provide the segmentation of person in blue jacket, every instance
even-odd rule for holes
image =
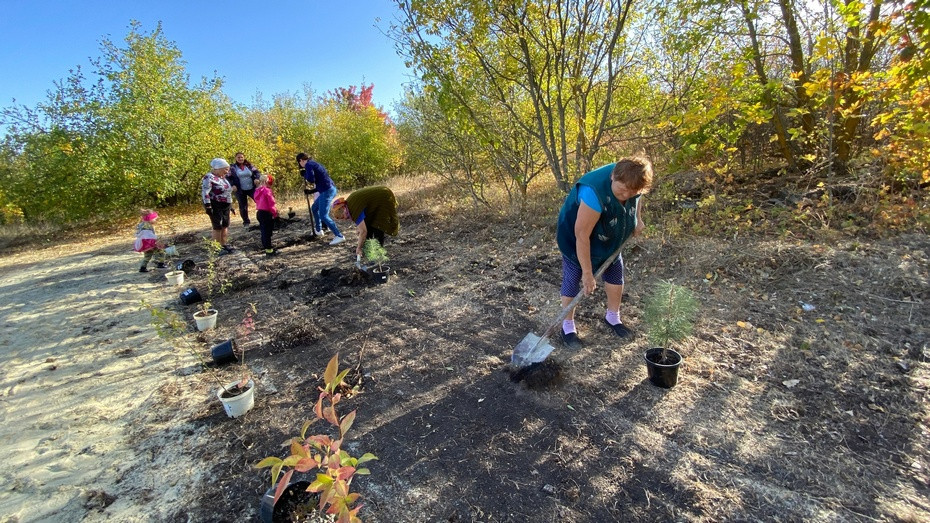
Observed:
[[[324,167],[305,153],[299,153],[296,157],[298,165],[302,170],[303,176],[308,183],[315,184],[310,191],[318,194],[310,208],[314,218],[316,228],[315,235],[323,235],[322,227],[324,223],[335,236],[329,245],[338,245],[346,240],[330,215],[332,204],[338,191],[327,171]]]
[[[650,189],[653,179],[652,163],[645,157],[629,157],[586,173],[578,180],[566,198],[559,215],[557,229],[557,241],[562,257],[562,282],[560,291],[562,307],[566,307],[580,291],[590,295],[596,288],[595,273],[628,238],[640,234],[644,227],[642,216],[642,195]],[[617,336],[625,337],[632,333],[621,321],[619,312],[624,285],[623,257],[618,255],[602,274],[607,296],[607,309],[604,321]],[[573,307],[563,322],[561,333],[562,340],[569,347],[576,348],[581,346],[575,324]]]

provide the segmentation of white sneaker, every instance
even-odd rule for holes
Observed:
[[[337,245],[344,242],[346,237],[342,236],[337,236],[328,244],[331,245]]]
[[[323,231],[321,230],[316,230],[315,229],[314,234],[318,236],[322,236],[323,235]]]

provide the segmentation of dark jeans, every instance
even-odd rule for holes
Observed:
[[[367,230],[366,239],[370,239],[373,238],[377,240],[381,246],[384,246],[385,232],[379,229],[369,226],[366,221],[366,228]]]
[[[256,215],[260,228],[262,249],[272,249],[271,237],[272,239],[274,220],[271,211],[257,210]]]
[[[248,204],[248,198],[252,198],[254,202],[254,188],[249,190],[236,190],[236,196],[238,200],[240,216],[245,224],[249,223]]]

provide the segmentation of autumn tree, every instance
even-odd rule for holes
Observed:
[[[643,110],[638,101],[621,95],[622,79],[642,75],[641,65],[634,58],[635,45],[629,45],[627,29],[633,14],[631,1],[538,2],[529,4],[495,1],[463,0],[448,2],[411,2],[401,0],[397,2],[403,19],[390,31],[403,54],[427,87],[426,94],[435,97],[448,119],[467,119],[477,138],[487,142],[489,156],[503,150],[505,156],[492,158],[490,166],[509,176],[522,176],[533,171],[536,158],[521,159],[520,151],[539,149],[549,171],[563,190],[594,165],[605,144],[634,132]],[[506,140],[496,138],[504,125],[523,135],[509,148]]]
[[[887,172],[895,182],[930,188],[930,117],[930,1],[926,0],[895,3],[895,10],[889,18],[901,21],[889,28],[889,41],[894,44],[894,54],[888,68],[878,75],[876,89],[884,103],[871,122],[875,137],[879,142],[873,150],[873,155],[884,159],[887,163]]]
[[[401,164],[402,149],[393,124],[385,112],[372,103],[373,85],[362,85],[359,89],[354,86],[337,89],[328,93],[316,108],[313,155],[324,164],[336,180],[349,187],[368,185],[384,180]]]
[[[160,24],[150,33],[142,32],[139,22],[132,22],[122,47],[105,38],[101,43],[102,57],[92,60],[96,80],[88,84],[79,67],[47,94],[47,99],[33,108],[18,106],[3,109],[1,121],[9,127],[3,150],[8,168],[0,171],[9,201],[19,207],[27,219],[69,220],[128,210],[140,205],[149,206],[197,200],[200,177],[209,169],[209,159],[222,154],[228,140],[224,123],[234,117],[231,104],[222,92],[220,79],[204,79],[191,87],[179,49],[163,37]]]

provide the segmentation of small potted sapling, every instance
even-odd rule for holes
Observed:
[[[177,313],[173,311],[157,307],[142,299],[142,307],[151,314],[151,324],[155,327],[157,335],[174,346],[181,346],[193,355],[199,360],[201,367],[209,372],[211,378],[221,389],[225,388],[216,370],[208,365],[200,352],[195,348],[187,337],[187,325]]]
[[[647,336],[651,347],[644,354],[649,381],[658,387],[671,388],[677,383],[679,366],[682,362],[682,356],[671,348],[672,344],[679,342],[692,333],[698,304],[691,290],[670,281],[661,281],[644,301],[643,320],[647,327]]]
[[[363,253],[367,261],[377,265],[369,268],[372,277],[378,283],[385,283],[388,279],[388,275],[390,271],[390,267],[383,264],[389,260],[386,250],[377,239],[367,239],[363,246]]]
[[[203,244],[207,252],[206,276],[205,283],[206,297],[198,306],[200,310],[193,314],[199,331],[204,331],[215,327],[218,313],[218,311],[212,307],[212,302],[208,301],[213,297],[214,292],[221,293],[225,291],[229,284],[217,270],[216,263],[221,247],[217,241],[209,238],[203,238]]]
[[[185,272],[176,266],[176,258],[178,253],[177,249],[174,245],[170,245],[164,248],[165,257],[168,261],[168,265],[170,269],[165,275],[166,280],[171,284],[176,285],[184,284]]]
[[[202,368],[209,372],[211,378],[218,386],[217,395],[223,405],[226,412],[230,417],[237,417],[251,409],[254,404],[254,383],[245,371],[241,379],[227,384],[223,383],[216,369],[208,365],[200,351],[195,348],[187,337],[187,325],[178,314],[173,311],[157,308],[143,299],[142,306],[151,314],[151,321],[159,337],[176,346],[180,345],[198,358]]]
[[[240,378],[235,381],[226,384],[217,391],[217,396],[223,405],[227,415],[235,418],[250,410],[254,405],[254,393],[255,385],[245,363],[245,357],[246,343],[237,344],[234,338],[222,344],[215,346],[211,351],[215,362],[219,362],[221,358],[218,354],[218,350],[228,344],[228,349],[234,362],[235,358],[234,352],[238,347],[240,351],[239,359],[241,370]],[[257,311],[255,304],[251,302],[245,316],[237,329],[237,333],[244,341],[256,330],[253,316]]]

